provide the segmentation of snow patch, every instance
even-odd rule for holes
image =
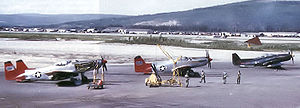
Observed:
[[[140,25],[155,26],[180,26],[181,25],[178,21],[174,20],[164,21],[166,22],[160,21],[155,21],[151,20],[153,21],[144,21],[133,24],[136,25]]]

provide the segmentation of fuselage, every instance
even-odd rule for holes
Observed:
[[[176,67],[186,67],[184,66],[192,68],[203,66],[208,64],[209,60],[207,57],[190,57],[192,58],[186,57],[182,57],[181,59],[177,61]],[[159,72],[172,72],[173,66],[174,66],[174,62],[170,60],[166,61],[159,61],[152,63],[156,66],[156,70]]]
[[[81,73],[89,70],[93,68],[94,66],[93,61],[80,61],[74,60],[76,61],[67,61],[56,63],[54,65],[42,68],[33,69],[29,69],[25,70],[25,72],[17,76],[18,77],[25,77],[25,80],[43,80],[64,79],[72,77],[78,76],[78,73]]]
[[[65,62],[57,63],[52,66],[45,67],[43,68],[31,69],[25,70],[25,72],[24,73],[19,75],[18,77],[25,76],[25,79],[28,80],[51,80],[53,77],[53,75],[59,72],[67,72],[71,73],[76,72],[76,68],[74,62],[68,61]]]
[[[241,64],[239,65],[247,65],[260,66],[275,67],[281,66],[281,62],[287,61],[291,59],[293,57],[289,54],[278,54],[274,55],[266,55],[261,57],[250,59],[241,59]]]
[[[69,63],[65,62],[67,63],[56,64],[52,66],[41,68],[39,68],[31,70],[25,70],[25,73],[18,75],[21,76],[26,76],[24,77],[28,80],[51,80],[54,74],[61,72],[67,72],[72,73],[76,72],[76,69],[74,63],[70,62]]]

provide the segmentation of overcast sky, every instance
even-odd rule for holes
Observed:
[[[99,14],[97,13],[104,14],[113,14],[134,15],[153,14],[157,13],[170,12],[188,10],[196,8],[200,8],[218,5],[236,2],[247,1],[245,0],[5,0],[1,0],[0,7],[0,13],[3,14],[29,13],[54,14]]]

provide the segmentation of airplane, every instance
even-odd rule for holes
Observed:
[[[88,80],[86,76],[83,74],[87,71],[94,69],[97,63],[100,66],[106,70],[107,70],[106,63],[108,62],[102,58],[103,59],[94,60],[82,61],[74,60],[72,61],[70,60],[62,62],[56,63],[52,66],[41,68],[28,68],[22,60],[20,60],[16,61],[16,66],[15,68],[11,61],[8,61],[4,63],[5,69],[5,79],[8,80],[15,80],[18,82],[28,82],[42,80],[62,80],[70,78],[70,81],[74,83],[74,85],[81,85],[83,81],[87,81]]]
[[[245,68],[259,66],[264,66],[268,68],[281,68],[282,63],[281,62],[287,61],[291,59],[294,65],[294,59],[292,53],[292,51],[291,51],[287,54],[273,54],[265,55],[261,57],[249,59],[242,59],[235,53],[232,54],[232,62],[233,64],[238,66],[242,68]]]
[[[200,76],[198,72],[194,72],[191,68],[202,67],[200,66],[208,65],[209,68],[211,68],[211,62],[212,60],[209,55],[208,51],[206,51],[206,57],[179,57],[176,61],[176,69],[178,69],[181,71],[179,72],[180,76],[184,76],[188,71],[190,77],[198,77]],[[152,69],[151,65],[153,64],[156,69],[154,69],[158,72],[164,73],[171,73],[174,67],[174,61],[170,60],[164,61],[158,61],[151,63],[146,63],[142,57],[141,56],[137,56],[134,58],[135,72],[140,72],[145,74],[149,74],[152,73]]]

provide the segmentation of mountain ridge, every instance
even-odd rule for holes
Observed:
[[[27,26],[46,25],[56,24],[74,21],[88,20],[97,19],[110,18],[119,17],[123,17],[126,15],[122,15],[104,14],[46,14],[28,13],[24,13],[20,14],[0,14],[0,26]]]
[[[147,28],[160,31],[206,31],[211,32],[218,31],[240,32],[253,31],[295,31],[300,32],[300,1],[285,1],[263,0],[254,0],[250,1],[246,1],[228,4],[215,6],[204,8],[198,8],[190,10],[166,13],[150,14],[146,15],[118,17],[97,19],[74,21],[57,24],[43,25],[36,27],[53,28],[97,28],[102,29],[106,27],[114,27],[141,28]]]
[[[163,30],[186,30],[190,29],[192,31],[229,31],[233,32],[252,31],[300,31],[300,11],[300,1],[266,1],[257,0],[253,1],[249,1],[227,4],[204,8],[200,8],[184,11],[165,13],[137,16],[131,16],[119,18],[109,18],[93,20],[74,22],[69,22],[50,26],[55,27],[69,27],[90,28],[88,27],[98,28],[110,26],[120,26],[127,27],[146,28],[150,28],[156,30],[162,29]]]

